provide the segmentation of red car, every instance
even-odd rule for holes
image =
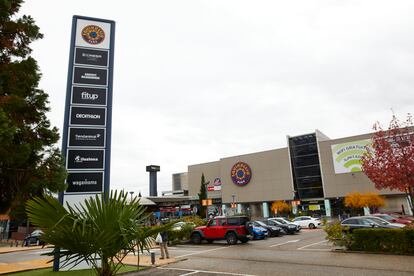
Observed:
[[[195,244],[199,244],[204,240],[211,244],[214,240],[226,240],[228,244],[236,244],[238,240],[244,243],[249,241],[251,234],[249,227],[249,218],[244,216],[225,217],[221,216],[210,219],[206,226],[196,227],[193,231],[191,235],[191,242]]]
[[[411,222],[411,220],[404,218],[402,218],[388,214],[384,214],[379,213],[375,214],[372,214],[372,216],[374,216],[379,217],[386,220],[391,223],[397,223],[406,224],[410,224]]]

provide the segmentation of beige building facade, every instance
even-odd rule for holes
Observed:
[[[332,217],[333,216],[344,215],[347,211],[343,203],[343,198],[350,192],[376,192],[385,197],[387,205],[381,209],[385,211],[410,212],[409,204],[406,197],[402,192],[394,190],[378,190],[361,170],[359,160],[370,140],[371,134],[367,134],[337,139],[331,139],[317,130],[312,133],[293,137],[287,136],[287,147],[261,152],[223,158],[217,161],[200,164],[189,165],[187,175],[188,195],[196,197],[200,190],[200,179],[204,173],[209,198],[215,199],[217,210],[223,214],[246,213],[255,218],[267,217],[271,215],[270,207],[272,202],[282,199],[292,205],[293,212],[297,214],[314,214]]]

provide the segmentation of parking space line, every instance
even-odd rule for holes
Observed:
[[[307,249],[305,248],[309,247],[319,244],[325,243],[329,242],[326,240],[322,240],[324,241],[321,241],[307,245],[304,246],[297,249],[298,250],[309,250],[316,251],[314,250],[320,251],[320,250],[324,251],[328,251],[326,250],[330,251],[330,249]]]
[[[225,247],[221,247],[207,250],[201,251],[196,252],[183,255],[175,257],[176,258],[180,258],[189,256],[199,254],[205,253],[218,250],[229,248],[233,247],[231,246],[223,246]]]
[[[243,274],[228,272],[217,271],[199,270],[190,269],[180,268],[174,268],[164,266],[160,267],[156,267],[159,269],[166,270],[170,270],[187,271],[192,273],[189,273],[183,274],[180,276],[187,275],[198,273],[205,273],[216,274],[225,275],[244,276],[255,276],[257,275],[247,274]]]
[[[200,272],[196,271],[192,271],[194,272],[184,273],[186,274],[182,274],[179,276],[185,276],[198,273]]]
[[[300,239],[296,240],[292,240],[281,243],[275,244],[268,247],[274,247],[290,243],[292,243],[300,241]]]

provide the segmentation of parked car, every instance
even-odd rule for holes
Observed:
[[[44,234],[42,230],[35,230],[29,235],[25,237],[24,242],[24,246],[37,245],[37,246],[41,245],[45,245],[45,241],[40,237]]]
[[[322,223],[319,218],[315,218],[310,216],[300,216],[293,219],[292,222],[297,224],[301,226],[303,228],[315,229],[315,228],[323,226],[322,225]]]
[[[172,225],[171,230],[174,231],[178,231],[182,230],[185,225],[191,225],[193,227],[197,226],[192,222],[185,222],[181,221],[179,222],[178,222]]]
[[[369,217],[352,217],[346,219],[341,222],[341,226],[348,227],[349,231],[353,233],[353,230],[363,228],[400,228],[389,224],[379,223],[380,219],[381,218]]]
[[[266,225],[266,224],[261,221],[255,221],[251,223],[253,223],[253,226],[259,226],[264,228],[267,229],[268,232],[270,237],[276,237],[280,235],[281,235],[282,229],[281,227],[277,226]]]
[[[297,229],[296,225],[290,224],[284,224],[270,218],[267,219],[265,219],[261,221],[267,225],[272,226],[276,226],[281,227],[284,233],[287,234],[295,234]]]
[[[226,240],[228,244],[234,245],[239,241],[243,243],[248,242],[253,235],[253,230],[251,224],[249,224],[249,218],[245,216],[235,216],[231,217],[219,216],[209,220],[206,226],[196,227],[193,231],[191,235],[191,242],[195,244],[200,244],[204,240],[210,243],[216,240]]]
[[[253,222],[252,225],[252,233],[253,233],[252,237],[253,241],[255,239],[264,239],[268,237],[268,230],[265,228],[260,226],[256,226]]]
[[[277,221],[283,224],[291,224],[296,226],[296,232],[299,232],[301,228],[301,227],[298,223],[294,222],[292,222],[286,219],[287,218],[280,217],[276,217],[274,218],[270,218]]]
[[[374,216],[370,215],[371,216],[363,216],[361,217],[367,218],[372,220],[381,226],[385,226],[387,228],[401,228],[405,226],[405,224],[395,223],[391,223],[386,220],[379,217]]]
[[[379,217],[391,223],[398,223],[406,225],[411,223],[411,220],[402,218],[395,216],[394,216],[387,214],[376,213],[371,215],[374,216]]]

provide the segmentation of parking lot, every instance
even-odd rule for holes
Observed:
[[[140,275],[261,275],[383,275],[414,275],[414,256],[405,256],[374,254],[346,253],[332,251],[332,247],[325,239],[325,232],[320,229],[311,230],[305,229],[297,234],[252,241],[246,244],[227,245],[225,241],[220,241],[209,244],[205,243],[198,245],[185,244],[169,247],[170,255],[180,261],[176,263],[152,269],[138,274]]]

